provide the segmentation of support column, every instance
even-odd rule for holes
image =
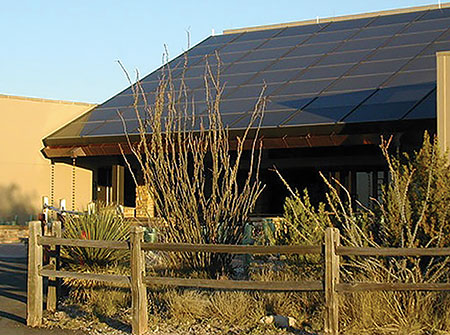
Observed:
[[[112,202],[113,202],[119,205],[123,205],[124,203],[124,187],[125,171],[123,166],[119,165],[113,165],[112,168]]]
[[[440,145],[443,152],[450,149],[450,51],[446,51],[442,52],[438,52],[437,54],[437,132]]]

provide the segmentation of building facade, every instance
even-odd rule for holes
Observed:
[[[53,166],[54,181],[52,186],[52,172],[51,161],[44,158],[41,153],[43,138],[60,126],[72,120],[95,106],[92,104],[12,96],[8,95],[0,95],[0,201],[0,222],[17,222],[22,223],[36,217],[38,213],[42,211],[42,197],[47,196],[57,204],[59,199],[65,198],[68,208],[72,208],[73,171],[72,167],[65,164],[57,163]],[[92,172],[75,166],[75,208],[84,208],[91,199]]]
[[[78,165],[93,170],[93,198],[116,202],[132,207],[136,206],[136,189],[119,149],[119,143],[127,144],[123,120],[129,135],[136,135],[139,129],[134,107],[144,109],[147,102],[151,105],[156,99],[156,90],[169,68],[175,91],[180,91],[182,82],[187,86],[188,100],[192,102],[194,124],[200,124],[205,117],[206,103],[204,81],[205,66],[209,66],[214,76],[220,74],[221,82],[225,84],[221,102],[222,120],[234,136],[239,136],[250,119],[252,110],[264,86],[267,104],[261,127],[264,144],[261,178],[267,186],[257,206],[257,212],[261,214],[281,213],[286,189],[271,169],[275,164],[292,186],[298,189],[308,189],[313,201],[321,200],[324,189],[319,173],[335,178],[348,188],[352,196],[367,205],[370,198],[378,198],[382,184],[388,180],[385,162],[378,147],[381,135],[393,137],[393,147],[402,151],[413,151],[419,148],[425,131],[446,138],[441,143],[446,143],[447,116],[450,112],[448,100],[449,77],[447,52],[450,48],[450,4],[436,5],[276,25],[229,30],[220,35],[209,37],[140,81],[146,97],[136,102],[132,86],[45,138],[43,153],[50,159],[68,163],[76,156]]]

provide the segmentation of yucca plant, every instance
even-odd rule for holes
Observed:
[[[129,235],[130,225],[123,217],[115,206],[107,206],[97,202],[91,209],[89,213],[81,216],[68,216],[65,222],[63,237],[73,239],[105,240],[114,241],[122,241],[127,240]],[[100,248],[64,247],[61,251],[61,256],[66,268],[70,270],[78,272],[120,274],[127,274],[129,271],[129,267],[126,261],[129,256],[128,250],[115,250]],[[97,303],[103,300],[111,302],[107,296],[121,291],[120,285],[114,286],[96,281],[90,280],[81,280],[65,278],[64,282],[70,289],[70,298],[79,303],[88,303],[93,308],[97,310],[101,310],[102,306],[107,304]],[[105,314],[110,314],[111,310],[110,306],[102,313]]]
[[[88,214],[77,216],[68,216],[65,222],[63,234],[65,238],[76,239],[119,241],[127,240],[129,235],[130,225],[123,217],[115,206],[108,206],[99,203],[94,205],[92,209]],[[63,260],[67,263],[69,267],[101,267],[122,262],[128,257],[128,252],[124,250],[114,250],[102,248],[93,248],[72,247],[68,248],[62,248],[61,252]]]

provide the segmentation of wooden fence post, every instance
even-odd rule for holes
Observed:
[[[28,260],[27,303],[27,325],[33,327],[40,326],[42,322],[43,304],[43,281],[42,276],[39,275],[39,271],[42,266],[42,246],[38,245],[38,237],[42,235],[41,230],[41,221],[30,221],[29,224]]]
[[[47,306],[47,310],[52,312],[56,311],[57,301],[58,296],[59,292],[59,284],[60,280],[53,277],[49,277],[48,280]],[[51,269],[54,270],[59,270],[59,256],[60,246],[55,246],[50,249],[52,253],[54,253],[50,259]],[[62,235],[61,222],[55,220],[52,225],[51,235],[55,237],[60,238]]]
[[[146,286],[143,281],[145,274],[145,257],[141,247],[141,243],[143,240],[143,228],[138,226],[132,226],[130,234],[131,260],[131,282],[132,304],[132,333],[135,335],[140,335],[146,333],[148,326],[147,303],[147,293]]]
[[[325,300],[326,308],[324,329],[326,335],[338,335],[339,332],[338,327],[338,315],[339,311],[338,298],[338,294],[336,290],[336,287],[339,282],[339,257],[336,253],[336,248],[339,244],[340,237],[339,234],[339,230],[335,228],[327,228],[325,234]]]

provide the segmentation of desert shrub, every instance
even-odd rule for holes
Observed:
[[[244,327],[253,326],[257,325],[258,323],[265,314],[265,309],[264,302],[253,294],[249,292],[237,291],[217,291],[212,294],[211,299],[211,317],[227,325],[232,325]]]
[[[128,239],[129,235],[130,226],[129,222],[125,220],[115,206],[108,206],[96,203],[91,212],[78,216],[69,216],[65,219],[63,236],[64,238],[101,240],[112,241],[124,241]],[[61,255],[63,259],[70,268],[74,267],[79,269],[93,267],[100,267],[118,263],[126,260],[128,256],[128,251],[124,250],[116,250],[100,248],[63,247],[61,251]]]
[[[115,206],[106,206],[102,204],[96,204],[88,214],[77,216],[68,216],[65,221],[63,234],[64,238],[81,239],[123,241],[128,239],[130,227],[128,222],[124,220]],[[75,303],[84,304],[98,314],[110,316],[116,313],[120,307],[129,304],[130,297],[124,285],[116,285],[90,280],[81,280],[69,278],[64,278],[64,283],[69,289],[69,299]],[[127,250],[115,250],[99,248],[62,247],[61,251],[63,266],[69,270],[79,272],[113,274],[129,274],[129,266],[127,260],[129,256]]]
[[[206,66],[204,81],[204,110],[201,117],[194,117],[194,105],[188,94],[189,90],[183,81],[173,81],[170,68],[163,69],[163,75],[155,96],[155,101],[151,103],[147,100],[148,92],[144,92],[139,80],[132,86],[135,97],[135,110],[139,125],[138,142],[133,142],[128,136],[128,145],[136,160],[149,198],[154,199],[156,216],[163,218],[166,224],[160,236],[161,240],[171,242],[210,243],[239,244],[243,237],[245,224],[263,187],[259,179],[260,146],[259,127],[266,100],[262,97],[256,101],[253,113],[249,113],[248,126],[238,138],[232,138],[223,123],[220,108],[221,97],[224,88],[220,81],[220,64],[217,68]],[[199,253],[172,253],[167,255],[167,266],[196,269],[207,271],[211,277],[229,273],[231,256],[223,254]]]
[[[257,325],[261,317],[265,315],[265,310],[262,301],[257,299],[250,292],[232,291],[224,291],[190,290],[169,290],[163,294],[159,293],[159,302],[165,304],[165,309],[159,308],[160,313],[165,314],[169,320],[176,323],[185,324],[191,324],[195,322],[217,322],[226,325],[240,326],[243,327]]]
[[[104,287],[93,290],[91,296],[89,300],[89,304],[96,315],[102,316],[111,317],[117,314],[121,309],[128,308],[131,304],[131,295],[127,288],[119,288]]]
[[[285,210],[286,227],[276,234],[279,243],[294,244],[320,243],[323,239],[323,229],[330,225],[338,227],[341,233],[341,243],[348,246],[427,247],[440,247],[449,245],[449,232],[450,228],[448,203],[450,196],[450,170],[446,157],[440,150],[436,139],[432,139],[425,133],[423,144],[420,150],[412,154],[392,154],[390,150],[390,141],[383,140],[380,147],[386,160],[390,175],[390,183],[384,187],[380,202],[371,210],[354,201],[347,190],[336,180],[328,180],[322,176],[328,188],[326,203],[312,207],[306,192],[303,196],[286,185],[292,194],[286,201]],[[419,334],[449,330],[449,325],[445,318],[449,313],[448,295],[444,293],[402,292],[362,292],[343,295],[341,301],[341,324],[345,333],[388,334]],[[448,257],[405,257],[401,258],[345,257],[341,271],[341,281],[380,282],[439,282],[448,280]],[[297,264],[300,267],[305,264],[305,260],[299,258]]]
[[[186,322],[192,322],[198,320],[202,320],[210,316],[211,304],[207,293],[205,292],[193,290],[184,290],[180,291],[174,290],[170,290],[165,296],[167,303],[169,316],[174,319]]]

